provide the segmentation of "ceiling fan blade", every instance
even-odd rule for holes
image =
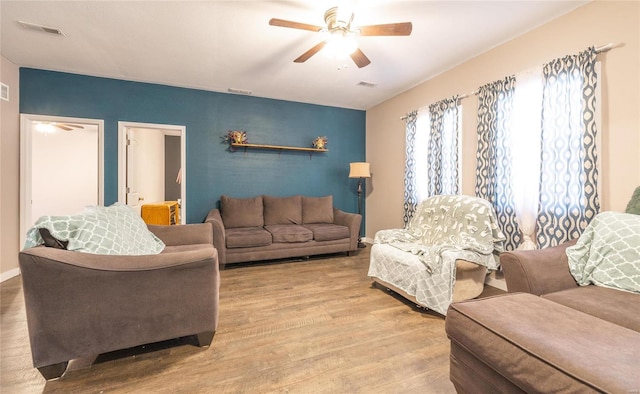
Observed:
[[[304,53],[296,59],[293,61],[297,63],[302,63],[304,62],[321,50],[322,50],[327,43],[327,41],[322,41]]]
[[[55,127],[59,128],[65,131],[69,131],[73,130],[73,128],[69,127],[68,127],[65,125],[59,124],[55,124]]]
[[[362,68],[370,64],[371,62],[358,47],[351,55],[350,55],[352,59],[358,67],[358,68]]]
[[[407,36],[411,34],[412,30],[412,22],[404,22],[402,23],[384,24],[378,25],[374,25],[362,26],[358,28],[361,36]]]
[[[62,124],[68,127],[75,128],[84,129],[84,126],[79,124],[64,123]],[[62,123],[57,123],[60,124]]]
[[[305,30],[313,31],[314,32],[320,32],[323,28],[319,26],[308,24],[291,21],[273,18],[269,21],[269,25],[290,28]]]

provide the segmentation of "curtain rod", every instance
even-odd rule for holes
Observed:
[[[463,94],[458,97],[459,99],[463,99],[467,98],[472,95],[477,95],[479,92],[479,90],[475,90],[470,93],[464,94]]]
[[[400,117],[400,120],[405,120],[409,117],[410,113],[406,113]],[[423,110],[427,108],[428,108],[428,106],[424,106],[414,111],[418,112]]]
[[[615,48],[619,47],[623,45],[622,43],[614,44],[615,43],[611,43],[598,47],[596,47],[594,48],[596,53],[606,52],[614,48]]]
[[[620,47],[624,45],[623,43],[613,44],[615,43],[610,43],[598,47],[594,47],[596,54],[609,51],[609,50]],[[476,95],[479,93],[479,89],[477,89],[469,93],[465,94],[463,94],[458,96],[458,100],[464,99],[469,97],[472,95]],[[400,120],[405,120],[408,118],[408,114],[406,114],[402,116],[401,115]],[[419,109],[418,110],[418,111],[423,109],[427,107],[423,107]]]

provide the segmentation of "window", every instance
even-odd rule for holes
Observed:
[[[479,89],[478,126],[479,137],[476,194],[493,202],[501,229],[507,237],[505,249],[544,247],[553,246],[578,236],[599,210],[597,187],[597,122],[599,115],[596,97],[597,75],[594,49],[582,53],[554,60],[540,69],[527,71],[484,86]]]
[[[461,116],[460,108],[456,99],[442,101],[431,106],[426,114],[418,114],[416,126],[416,186],[419,202],[430,196],[448,194],[458,194],[460,189]]]
[[[461,112],[458,98],[454,97],[437,102],[429,106],[429,110],[415,111],[407,116],[406,141],[405,186],[404,221],[405,225],[410,220],[418,203],[430,196],[445,194],[458,194],[460,189],[461,143]]]

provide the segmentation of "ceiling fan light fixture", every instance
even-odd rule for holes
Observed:
[[[332,34],[327,43],[323,51],[328,57],[336,59],[343,59],[348,57],[358,49],[358,45],[357,41],[353,35],[344,35],[339,33],[337,34]]]
[[[45,134],[51,134],[57,131],[54,125],[50,123],[46,122],[34,122],[34,127],[35,131]]]
[[[349,15],[347,9],[343,7],[330,7],[325,13],[324,18],[327,28],[331,31],[339,29],[348,30],[348,17]]]
[[[269,25],[310,31],[320,33],[324,39],[293,60],[296,63],[303,63],[320,51],[324,52],[328,57],[342,59],[350,57],[360,69],[372,63],[359,47],[355,37],[362,36],[407,36],[411,34],[412,23],[408,22],[361,26],[353,28],[354,13],[352,11],[347,21],[346,16],[338,16],[338,7],[332,7],[324,13],[325,27],[274,18],[269,21]]]

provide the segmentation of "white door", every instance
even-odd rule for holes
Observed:
[[[137,160],[137,153],[138,143],[131,130],[127,130],[126,151],[126,167],[127,171],[126,182],[126,204],[140,211],[139,205],[141,198],[138,192],[137,175],[138,170],[136,166]]]
[[[134,208],[140,215],[142,205],[166,201],[166,182],[178,183],[180,188],[178,199],[180,203],[180,223],[186,223],[186,190],[185,167],[186,163],[185,152],[186,128],[182,126],[136,123],[132,122],[118,122],[119,148],[118,171],[119,175],[118,186],[118,194],[119,200]],[[165,136],[175,136],[180,138],[180,151],[178,155],[180,163],[181,174],[180,181],[176,179],[178,173],[172,172],[168,175],[165,164]]]
[[[67,215],[80,212],[85,206],[103,204],[103,120],[60,117],[41,115],[21,114],[21,154],[20,173],[21,194],[20,205],[21,241],[23,245],[26,232],[42,215]]]
[[[132,207],[140,214],[143,204],[161,202],[165,200],[165,139],[163,130],[131,128],[127,130],[127,204]]]

